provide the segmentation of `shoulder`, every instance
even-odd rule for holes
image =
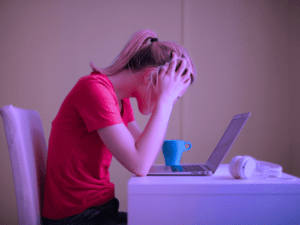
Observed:
[[[78,84],[99,84],[104,86],[109,89],[113,89],[112,83],[110,81],[107,76],[98,72],[92,72],[91,74],[83,77],[78,80]]]
[[[74,88],[78,91],[76,92],[79,93],[79,97],[81,98],[85,98],[90,95],[93,95],[106,97],[111,96],[116,101],[116,97],[114,89],[112,84],[106,75],[94,72],[89,75],[80,78]]]
[[[100,109],[105,109],[107,111],[118,109],[118,103],[117,98],[112,85],[110,81],[107,76],[99,73],[91,73],[91,74],[83,77],[79,79],[71,92],[70,97],[72,103],[76,105],[77,110],[81,109],[85,110],[90,109],[88,110],[92,111]]]

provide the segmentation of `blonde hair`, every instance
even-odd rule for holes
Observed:
[[[109,76],[113,75],[125,69],[130,69],[134,71],[138,71],[143,69],[143,68],[151,66],[156,68],[163,65],[171,60],[171,52],[174,51],[179,57],[186,58],[188,65],[192,67],[191,76],[191,83],[195,82],[197,75],[196,70],[193,63],[188,54],[185,48],[174,42],[168,41],[158,41],[155,32],[148,30],[142,30],[133,34],[131,38],[124,48],[120,53],[114,60],[111,65],[105,68],[98,68],[91,62],[90,64],[93,70]]]

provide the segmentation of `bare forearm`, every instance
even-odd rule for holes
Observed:
[[[146,175],[154,161],[156,157],[158,152],[160,149],[165,136],[168,124],[172,109],[173,105],[172,103],[163,103],[163,101],[159,101],[156,105],[148,122],[144,130],[136,142],[136,150],[138,155],[141,160],[140,164],[143,169],[141,175]]]
[[[101,139],[106,146],[120,163],[131,172],[137,175],[141,176],[145,176],[148,172],[154,161],[164,139],[173,104],[162,103],[164,101],[159,101],[156,105],[144,130],[139,136],[136,141],[132,134],[125,126],[124,124],[118,124],[103,128],[98,130],[98,133]]]

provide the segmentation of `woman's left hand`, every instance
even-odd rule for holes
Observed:
[[[157,87],[158,93],[158,100],[161,100],[165,102],[170,102],[175,103],[178,98],[182,96],[187,89],[190,84],[190,76],[191,70],[189,66],[187,66],[187,60],[183,58],[179,58],[173,51],[172,53],[172,59],[170,63],[166,63],[160,70],[158,76],[158,89]]]

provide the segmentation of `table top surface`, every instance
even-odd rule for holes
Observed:
[[[213,176],[150,176],[142,177],[132,176],[128,183],[128,194],[137,193],[135,194],[158,193],[171,193],[175,194],[182,193],[187,193],[191,194],[200,192],[204,194],[229,194],[234,192],[237,194],[261,194],[265,193],[282,194],[300,194],[300,178],[284,173],[283,172],[280,178],[270,178],[254,177],[247,179],[234,179],[229,172],[229,164],[221,164]]]

